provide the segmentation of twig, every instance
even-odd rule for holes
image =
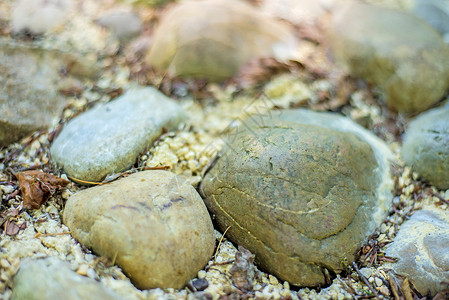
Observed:
[[[210,269],[215,266],[218,266],[231,264],[235,262],[235,260],[229,260],[231,261],[218,262],[214,262],[207,266],[205,268],[206,271]]]
[[[229,225],[224,232],[221,238],[220,239],[219,243],[217,247],[217,249],[213,257],[215,258],[213,259],[215,259],[217,255],[220,248],[222,242],[227,231],[230,229],[231,225]]]
[[[143,167],[143,170],[165,170],[170,169],[170,166],[164,165],[165,166],[161,166],[149,167],[147,166]]]
[[[115,265],[118,254],[118,250],[117,250],[114,255],[112,259],[112,265]]]
[[[70,176],[67,176],[69,179],[78,183],[94,185],[102,185],[107,183],[101,182],[94,182],[81,180]]]
[[[45,237],[56,236],[70,234],[70,232],[66,232],[54,233],[50,233],[44,234],[37,232],[39,233],[36,233],[34,237],[36,238],[41,237]]]
[[[353,299],[357,298],[354,296],[358,296],[358,293],[352,288],[353,287],[349,285],[341,279],[342,278],[337,277],[338,281],[340,282],[343,287],[343,289],[344,289],[351,294]]]
[[[390,262],[392,263],[397,262],[398,259],[393,257],[385,256],[378,256],[378,260],[383,261]]]
[[[6,201],[8,201],[18,195],[20,191],[18,188],[17,190],[16,190],[9,195],[6,199]]]
[[[141,168],[133,169],[113,175],[111,179],[108,179],[109,175],[104,181],[101,182],[97,182],[81,180],[70,176],[67,176],[69,179],[78,183],[84,184],[97,185],[102,185],[107,184],[117,179],[122,176],[129,174],[134,171],[141,169],[142,170],[163,170],[170,169],[170,166],[167,166],[163,165],[165,166],[145,167]]]
[[[443,202],[449,206],[449,201],[447,200],[439,194],[435,192],[432,190],[430,190],[431,195],[435,196],[436,197]]]
[[[371,285],[367,279],[360,271],[355,262],[352,262],[352,265],[355,270],[356,271],[358,275],[368,287],[373,294],[377,299],[381,299],[380,298],[376,291]]]

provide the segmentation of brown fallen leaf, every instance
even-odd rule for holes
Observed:
[[[256,276],[256,269],[254,265],[254,255],[248,250],[241,246],[239,246],[238,251],[235,256],[235,261],[232,266],[230,270],[233,282],[236,287],[243,292],[250,292],[253,288],[253,283]]]
[[[404,298],[406,299],[404,300],[412,300],[414,299],[408,278],[405,278],[401,286]]]
[[[48,197],[52,195],[59,189],[63,188],[71,182],[51,174],[35,170],[29,170],[31,171],[26,171],[14,174],[19,181],[19,187],[22,194],[23,204],[23,208],[27,209],[31,208],[35,209],[39,209],[42,204],[46,201]]]
[[[6,221],[4,225],[4,228],[6,235],[12,236],[17,235],[20,230],[20,226],[18,225],[14,222],[10,221]]]
[[[249,61],[240,69],[238,74],[234,77],[234,81],[242,88],[248,88],[253,87],[261,83],[266,81],[275,75],[283,72],[287,72],[301,66],[295,62],[286,63],[278,61],[274,58],[270,57],[263,57],[261,58],[256,58]]]

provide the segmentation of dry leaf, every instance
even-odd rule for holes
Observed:
[[[18,226],[15,222],[7,221],[6,221],[4,225],[4,228],[6,235],[12,236],[17,235],[20,230],[19,224]]]
[[[17,179],[19,180],[19,184],[20,190],[22,194],[23,204],[23,208],[28,209],[30,208],[37,209],[46,201],[48,197],[54,194],[56,190],[64,188],[70,181],[66,180],[50,174],[35,170],[21,172],[16,174]]]
[[[405,298],[405,300],[413,300],[414,298],[412,294],[412,291],[409,282],[408,278],[405,278],[401,286],[403,294]]]
[[[241,246],[238,247],[239,251],[235,254],[235,261],[231,267],[230,272],[232,276],[232,280],[235,286],[242,291],[245,292],[251,291],[253,288],[253,282],[256,274],[256,270],[254,264],[253,265],[254,259],[254,255],[250,251],[246,249]]]

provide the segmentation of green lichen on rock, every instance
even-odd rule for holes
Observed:
[[[415,170],[420,176],[433,185],[441,189],[449,189],[449,136],[449,107],[434,109],[422,114],[411,122],[405,135],[402,150],[402,154],[403,160]]]
[[[330,41],[334,55],[348,70],[352,74],[363,78],[377,85],[384,92],[387,105],[392,109],[400,112],[411,113],[426,110],[442,98],[449,86],[449,66],[446,62],[449,58],[449,48],[444,42],[440,34],[427,23],[406,12],[363,4],[352,4],[345,6],[334,14],[332,24],[329,28]]]
[[[227,234],[233,241],[246,247],[256,254],[256,261],[266,270],[295,285],[313,286],[325,284],[324,267],[337,272],[342,270],[341,259],[353,261],[358,248],[379,224],[380,217],[373,215],[386,215],[386,199],[381,200],[379,186],[383,185],[385,173],[378,159],[378,150],[357,133],[343,131],[313,124],[301,124],[301,114],[307,115],[308,111],[292,110],[277,116],[264,116],[250,120],[228,139],[228,147],[216,164],[206,175],[200,187],[207,206],[214,213],[221,228],[231,227]],[[328,115],[309,112],[325,120]]]

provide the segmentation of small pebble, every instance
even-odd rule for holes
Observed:
[[[89,268],[89,266],[85,264],[82,264],[82,266],[81,264],[76,272],[81,275],[86,276],[87,276],[87,272]]]
[[[204,279],[197,279],[192,281],[192,286],[194,287],[195,291],[202,291],[206,289],[209,285],[208,281],[207,280],[203,278]]]
[[[87,277],[94,279],[98,279],[99,278],[94,269],[90,268],[88,268],[86,272]]]
[[[0,261],[0,266],[4,269],[9,269],[11,265],[10,264],[7,259],[2,258]]]
[[[279,283],[276,277],[275,277],[271,275],[269,275],[269,280],[270,284],[275,285],[277,285]]]
[[[375,279],[375,283],[377,287],[379,287],[383,285],[383,283],[381,279],[377,277]]]
[[[198,278],[201,279],[205,278],[207,274],[206,271],[202,270],[201,269],[198,273]]]
[[[383,295],[388,296],[390,295],[389,289],[385,286],[381,286],[379,290]]]
[[[368,268],[361,268],[360,270],[361,274],[367,278],[370,278],[372,274],[372,269]]]

